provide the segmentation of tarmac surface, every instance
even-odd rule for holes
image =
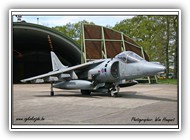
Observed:
[[[49,92],[50,92],[50,84],[14,84],[12,87],[12,124],[16,125],[17,124],[164,124],[168,125],[173,124],[178,124],[178,98],[177,85],[167,84],[139,84],[131,87],[121,88],[118,97],[111,97],[104,93],[94,93],[90,96],[81,95],[80,90],[66,90],[54,89],[55,93],[55,96],[51,97]]]

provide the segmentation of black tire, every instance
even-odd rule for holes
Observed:
[[[115,88],[115,90],[112,89],[108,92],[109,96],[113,97],[117,97],[118,95],[118,91],[117,93]],[[115,91],[115,93],[111,93],[114,91]]]
[[[108,94],[112,97],[117,97],[120,90],[120,87],[118,86],[113,86],[112,88],[108,89]],[[113,92],[115,93],[112,93]]]
[[[54,96],[54,91],[51,91],[50,94],[52,96]]]
[[[115,95],[112,97],[118,97],[118,92],[113,94]]]
[[[81,90],[81,94],[84,95],[90,95],[91,93],[91,91],[87,90]]]

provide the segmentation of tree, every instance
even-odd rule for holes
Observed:
[[[113,28],[114,29],[122,32],[130,37],[135,41],[142,46],[148,55],[151,61],[158,61],[165,65],[167,70],[166,69],[167,77],[168,77],[170,70],[169,66],[174,64],[175,63],[174,71],[178,70],[177,69],[177,46],[178,42],[177,31],[178,27],[177,23],[176,16],[136,16],[131,19],[127,19],[120,22],[116,24]]]
[[[89,22],[84,20],[82,21],[80,21],[76,23],[70,23],[70,22],[65,25],[61,26],[52,27],[52,28],[65,34],[69,37],[76,41],[79,45],[80,47],[81,43],[80,37],[81,33],[81,26],[82,22],[84,24],[94,24],[93,22]]]
[[[171,34],[173,38],[173,47],[174,45],[173,50],[174,64],[174,78],[178,78],[178,46],[179,48],[178,43],[179,45],[178,38],[178,16],[172,16],[172,19],[173,23],[172,21],[173,29],[172,34]]]

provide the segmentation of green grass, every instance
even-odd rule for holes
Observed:
[[[158,79],[158,83],[161,84],[177,84],[177,82],[178,84],[177,79]]]

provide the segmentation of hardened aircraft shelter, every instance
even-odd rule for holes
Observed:
[[[22,79],[34,76],[52,71],[52,67],[50,55],[50,51],[52,46],[54,51],[64,65],[69,66],[71,66],[76,65],[81,63],[81,53],[79,45],[75,43],[76,42],[69,37],[62,33],[50,28],[41,25],[28,23],[24,22],[15,22],[12,26],[13,38],[12,42],[13,58],[13,82],[15,83],[19,83],[21,79]],[[49,36],[51,40],[52,45],[50,48],[50,44],[48,40],[48,36]]]
[[[144,52],[142,47],[141,47],[135,42],[133,40],[122,33],[102,26],[93,25],[85,24],[82,27],[82,45],[81,43],[82,51],[83,53],[81,58],[82,62],[86,62],[90,60],[96,59],[107,58],[112,58],[119,53],[123,51],[132,51],[136,53],[144,58],[149,61],[149,59],[148,55]]]

